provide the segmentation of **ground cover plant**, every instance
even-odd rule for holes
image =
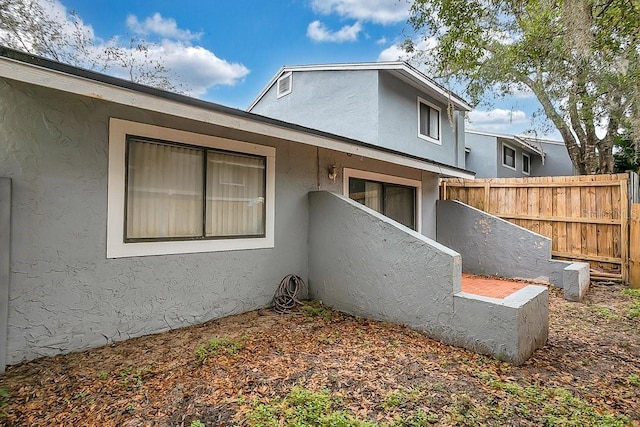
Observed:
[[[287,316],[264,309],[158,335],[134,339],[82,353],[41,359],[11,367],[0,378],[0,425],[13,426],[85,425],[124,426],[158,425],[203,427],[218,426],[338,426],[347,427],[455,425],[640,426],[640,292],[615,286],[596,285],[591,288],[584,304],[565,302],[560,291],[550,289],[550,335],[548,344],[520,367],[440,343],[405,327],[348,316],[328,309],[316,303]]]

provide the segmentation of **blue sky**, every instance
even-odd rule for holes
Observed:
[[[75,11],[96,40],[106,43],[114,38],[123,46],[132,37],[141,37],[159,44],[159,50],[154,52],[165,66],[181,78],[190,95],[236,108],[245,109],[282,65],[291,65],[395,60],[404,53],[396,46],[406,38],[415,36],[406,22],[409,6],[407,0],[284,0],[275,2],[251,0],[176,1],[172,0],[51,0],[62,13]],[[504,133],[521,133],[532,127],[530,118],[537,105],[530,93],[521,92],[504,100],[497,100],[490,106],[479,106],[470,116],[468,127]]]

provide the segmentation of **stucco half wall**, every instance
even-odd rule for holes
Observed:
[[[458,251],[462,256],[464,272],[483,275],[492,275],[504,277],[542,280],[564,289],[567,298],[573,300],[581,300],[589,281],[589,268],[587,263],[575,263],[551,259],[551,239],[521,227],[458,201],[441,200],[437,201],[436,229],[437,241]]]
[[[461,257],[457,252],[423,236],[380,214],[345,197],[327,192],[311,192],[309,196],[309,289],[312,297],[340,310],[355,315],[403,324],[421,331],[440,341],[498,357],[515,364],[521,363],[546,342],[548,331],[548,316],[547,291],[545,287],[532,285],[503,300],[479,297],[461,292]]]

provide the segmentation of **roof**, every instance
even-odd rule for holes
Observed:
[[[329,64],[315,65],[289,66],[284,66],[277,72],[247,109],[249,112],[259,102],[280,77],[286,73],[293,72],[324,71],[352,71],[371,70],[386,71],[405,82],[424,92],[428,93],[437,99],[439,99],[446,103],[451,102],[456,109],[464,111],[469,111],[473,108],[460,97],[437,83],[415,68],[403,61],[395,61],[393,62],[378,62],[356,63]]]
[[[484,131],[467,129],[464,133],[468,133],[506,139],[515,144],[528,151],[539,155],[544,158],[545,154],[541,143],[553,143],[558,144],[558,141],[544,140],[533,138],[528,136],[504,134]]]
[[[0,77],[123,105],[243,131],[362,156],[449,176],[469,178],[473,178],[475,174],[464,169],[355,140],[229,107],[179,94],[139,84],[126,80],[76,67],[0,46]]]

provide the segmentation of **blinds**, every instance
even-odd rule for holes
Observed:
[[[126,228],[125,233],[127,239],[177,239],[252,236],[262,236],[265,232],[265,159],[260,157],[188,147],[130,137],[128,144]]]

